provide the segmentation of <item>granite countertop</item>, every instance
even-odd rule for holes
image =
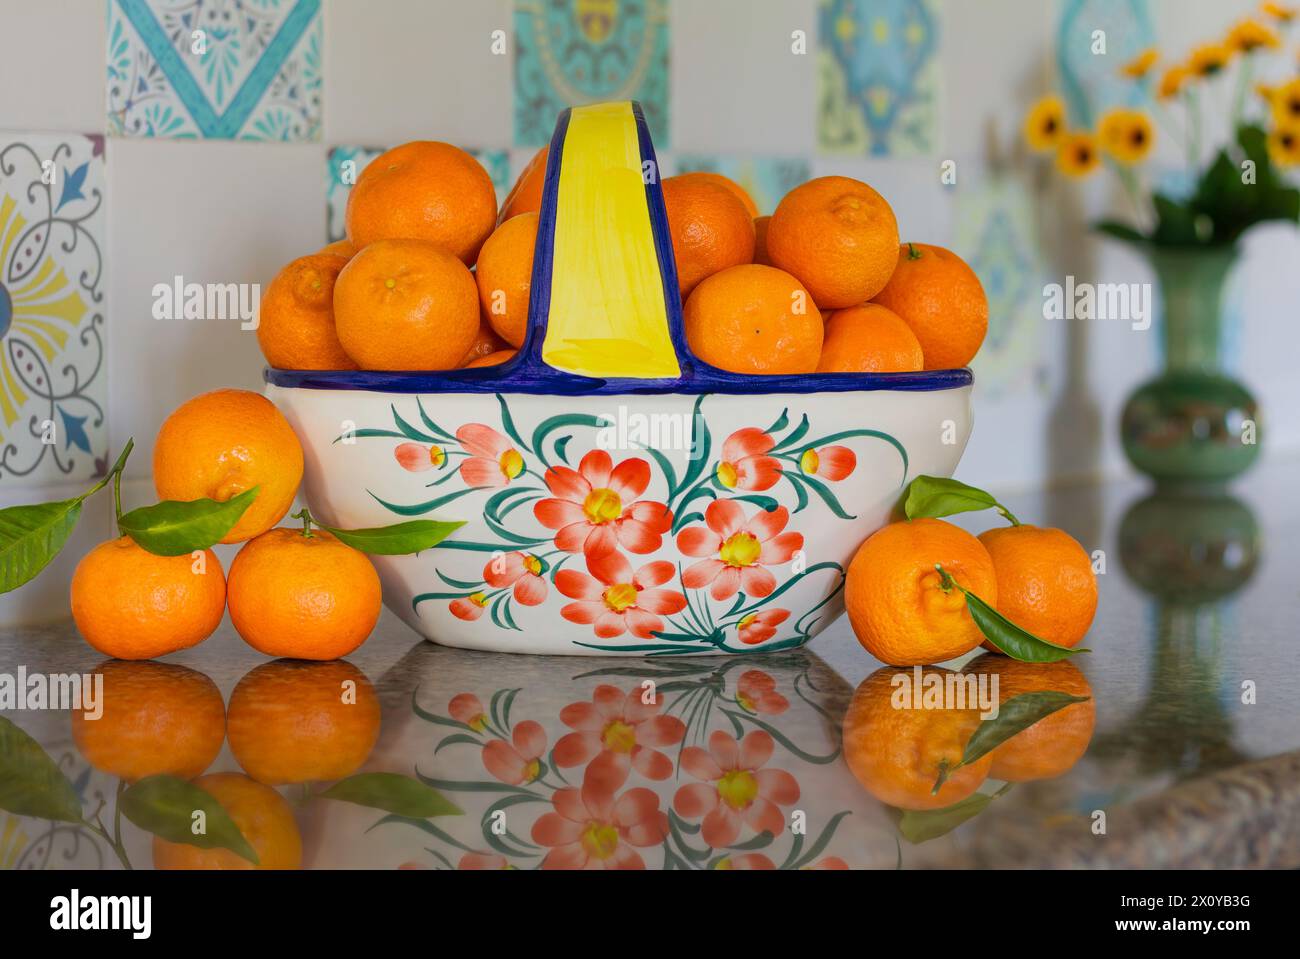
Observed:
[[[1009,498],[1008,504],[1024,521],[1063,527],[1104,558],[1098,616],[1077,664],[1092,700],[1061,710],[1059,724],[1025,745],[1026,760],[1012,782],[990,776],[955,807],[925,810],[878,782],[863,784],[861,762],[847,762],[843,742],[861,740],[850,703],[871,694],[864,682],[882,667],[860,648],[843,619],[801,651],[763,656],[659,660],[512,656],[453,650],[426,643],[386,611],[373,638],[347,660],[373,685],[381,716],[361,747],[327,727],[300,722],[293,748],[276,754],[291,770],[271,777],[293,806],[307,867],[442,868],[480,864],[535,867],[549,850],[532,829],[573,775],[561,757],[608,749],[612,772],[649,791],[672,827],[667,842],[634,851],[650,867],[1121,867],[1300,867],[1300,680],[1293,635],[1300,615],[1300,510],[1291,491],[1300,487],[1300,461],[1267,463],[1229,492],[1153,495],[1136,481]],[[208,642],[164,661],[205,674],[227,702],[229,731],[241,720],[230,696],[240,682],[258,690],[268,714],[338,676],[311,665],[274,666],[239,640],[227,622]],[[120,857],[87,830],[0,813],[0,864],[11,867],[119,866]],[[417,821],[318,797],[325,781],[352,772],[397,772],[434,786],[465,813]],[[74,784],[87,808],[111,809],[119,786],[111,760],[85,754],[74,739],[68,711],[3,710],[3,715],[36,739]],[[0,673],[93,671],[102,659],[65,623],[0,632]],[[706,751],[736,742],[770,774],[736,784],[735,807],[704,815],[683,793],[707,768]],[[654,720],[625,698],[654,681],[669,712],[684,722],[684,733],[666,745],[649,732]],[[257,771],[258,762],[231,732],[208,771]],[[623,709],[625,739],[585,733],[579,717],[594,710]],[[151,837],[127,822],[121,852],[137,867],[151,864]],[[773,838],[753,830],[765,801],[800,827]],[[245,678],[258,667],[284,682],[258,686]],[[946,666],[979,671],[974,655]]]

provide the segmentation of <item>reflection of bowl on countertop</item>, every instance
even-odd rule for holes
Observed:
[[[305,498],[322,521],[344,527],[379,526],[414,517],[465,521],[442,545],[415,556],[376,557],[388,605],[421,634],[448,646],[536,653],[652,653],[765,651],[802,645],[842,613],[843,572],[858,543],[883,524],[906,482],[917,474],[952,475],[970,434],[971,372],[741,376],[700,363],[687,349],[660,183],[641,169],[658,169],[640,111],[630,104],[605,104],[565,111],[552,142],[535,256],[528,337],[516,356],[502,366],[435,373],[267,371],[268,394],[292,422],[306,450]],[[761,430],[771,436],[771,450],[744,444]],[[624,559],[600,562],[610,547]],[[680,549],[682,530],[693,548]]]

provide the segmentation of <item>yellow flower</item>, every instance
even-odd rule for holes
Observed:
[[[1225,45],[1232,51],[1248,54],[1264,47],[1275,50],[1281,46],[1281,38],[1274,30],[1254,20],[1246,19],[1234,25],[1225,38]]]
[[[1158,99],[1167,100],[1178,96],[1183,90],[1190,75],[1189,71],[1184,66],[1174,66],[1167,69],[1161,77],[1158,85],[1156,94]]]
[[[1095,137],[1089,132],[1070,132],[1061,139],[1056,156],[1056,167],[1068,176],[1081,178],[1090,175],[1100,165],[1101,155]]]
[[[1300,76],[1279,87],[1274,88],[1269,99],[1273,118],[1276,125],[1280,127],[1293,127],[1300,123]]]
[[[1211,43],[1202,45],[1193,50],[1188,60],[1187,69],[1192,75],[1203,78],[1214,75],[1222,71],[1231,57],[1231,51],[1223,45]]]
[[[1280,22],[1287,23],[1291,22],[1296,15],[1297,11],[1295,7],[1289,7],[1273,2],[1265,2],[1261,4],[1260,9],[1262,13]]]
[[[1254,91],[1256,95],[1267,103],[1271,103],[1274,96],[1277,91],[1276,87],[1261,82],[1254,85]]]
[[[1143,79],[1155,65],[1159,56],[1158,51],[1154,48],[1148,48],[1121,68],[1121,74],[1126,77],[1134,79]]]
[[[1098,131],[1102,149],[1122,165],[1130,165],[1141,162],[1150,152],[1154,143],[1154,128],[1149,118],[1142,111],[1125,108],[1115,108],[1104,114],[1100,121]]]
[[[1279,126],[1270,133],[1268,139],[1268,150],[1273,163],[1281,167],[1288,167],[1300,164],[1300,124],[1289,126]]]
[[[1064,103],[1059,96],[1049,95],[1036,102],[1027,114],[1024,125],[1024,136],[1031,149],[1041,152],[1052,150],[1058,145],[1066,131],[1066,112]]]

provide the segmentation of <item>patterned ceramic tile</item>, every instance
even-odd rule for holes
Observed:
[[[657,149],[669,148],[668,58],[670,45],[667,0],[515,0],[514,137],[516,145],[540,146],[550,141],[557,115],[567,106],[606,100],[639,99]]]
[[[1030,197],[1019,183],[1012,179],[993,176],[981,179],[978,186],[963,188],[958,197],[953,248],[962,251],[981,281],[989,301],[989,332],[973,366],[981,391],[993,397],[1023,389],[1040,380],[1043,372],[1042,341],[1043,324],[1041,291],[1046,268],[1038,253],[1039,246]]]
[[[327,208],[326,230],[328,243],[345,237],[345,210],[350,186],[370,162],[385,151],[387,147],[342,146],[330,148],[327,159],[326,204]],[[471,149],[467,150],[482,164],[491,176],[499,204],[511,185],[511,157],[507,150]]]
[[[6,487],[85,479],[107,470],[104,356],[105,289],[104,262],[104,139],[101,135],[0,134],[0,486]]]
[[[819,56],[818,146],[826,154],[914,156],[934,152],[938,98],[938,0],[819,0],[818,22]]]
[[[322,21],[320,0],[108,0],[107,103],[109,133],[121,136],[299,141],[319,139],[322,101]]]
[[[1120,77],[1121,66],[1155,43],[1154,35],[1146,0],[1067,0],[1062,7],[1057,39],[1057,57],[1062,92],[1067,102],[1072,123],[1085,128],[1092,127],[1100,113],[1109,107],[1120,105],[1139,105],[1147,99],[1147,85]],[[1094,52],[1095,31],[1105,31],[1105,53]]]
[[[760,214],[770,214],[780,200],[789,190],[812,177],[811,164],[809,158],[790,158],[735,156],[708,156],[696,154],[683,154],[668,157],[668,173],[702,171],[721,173],[733,179],[744,187],[758,206]]]

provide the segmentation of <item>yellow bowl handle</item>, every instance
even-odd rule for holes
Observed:
[[[530,295],[529,330],[521,359],[531,367],[539,363],[573,375],[597,378],[673,379],[686,375],[690,362],[682,331],[680,300],[657,163],[639,105],[625,101],[570,108],[561,115],[549,151]]]

